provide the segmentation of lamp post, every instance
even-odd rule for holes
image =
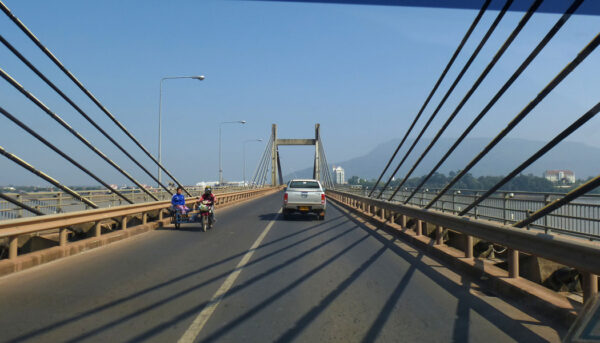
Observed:
[[[205,79],[205,75],[199,75],[197,76],[187,76],[167,77],[163,77],[160,81],[159,103],[158,120],[158,160],[159,164],[158,169],[158,182],[161,183],[161,166],[160,168],[161,162],[161,142],[162,144],[161,135],[161,120],[162,98],[162,86],[164,80],[173,79],[193,79],[201,81]]]
[[[250,140],[245,140],[243,143],[243,178],[244,186],[246,186],[246,160],[245,149],[246,143],[251,142],[261,142],[264,140],[260,139],[248,139]]]
[[[242,124],[246,124],[246,120],[242,120],[238,121],[231,121],[221,122],[219,125],[219,185],[221,186],[223,182],[222,171],[222,157],[221,138],[221,129],[223,124],[234,124],[238,123],[244,125]]]

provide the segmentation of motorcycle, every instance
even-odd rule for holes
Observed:
[[[199,210],[200,221],[202,226],[202,230],[206,233],[207,229],[212,228],[213,224],[213,207],[208,200],[203,200],[205,201],[201,201],[198,208]]]

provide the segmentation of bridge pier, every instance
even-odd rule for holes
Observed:
[[[508,265],[509,277],[512,278],[518,278],[519,276],[519,251],[517,250],[508,248]]]
[[[469,258],[470,259],[474,257],[473,248],[473,236],[468,235],[464,235],[465,241],[465,258]]]
[[[60,228],[59,231],[59,245],[61,246],[65,246],[67,245],[68,231],[66,228]]]
[[[436,225],[436,238],[435,245],[442,245],[443,243],[443,227],[439,225]]]
[[[18,253],[18,236],[16,235],[9,237],[9,259],[14,259],[17,257]]]
[[[101,223],[100,221],[96,221],[94,227],[94,237],[100,237],[101,235]]]
[[[598,294],[598,275],[593,274],[588,272],[583,272],[582,289],[583,287],[583,298],[584,304],[590,299],[594,297]]]
[[[416,230],[416,234],[417,236],[421,236],[422,234],[422,228],[423,224],[422,220],[417,220]]]

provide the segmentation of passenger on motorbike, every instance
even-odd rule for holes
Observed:
[[[176,212],[177,211],[183,214],[187,214],[190,210],[185,204],[185,198],[183,194],[182,195],[183,188],[178,186],[176,194],[174,194],[171,201],[172,205],[171,207],[172,211]]]

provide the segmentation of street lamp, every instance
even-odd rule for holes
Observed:
[[[238,123],[244,125],[242,124],[246,124],[246,120],[242,120],[238,121],[231,121],[221,122],[219,125],[219,183],[220,187],[223,183],[222,170],[222,160],[221,135],[221,129],[223,124],[234,124]]]
[[[246,160],[245,149],[246,143],[251,142],[261,142],[264,140],[260,139],[248,139],[250,140],[245,140],[243,143],[243,175],[244,187],[246,184]]]
[[[196,76],[187,76],[167,77],[163,77],[160,81],[159,103],[158,120],[158,160],[159,164],[158,169],[158,181],[160,185],[161,179],[161,149],[161,119],[162,97],[162,86],[164,80],[173,79],[193,79],[201,81],[205,79],[205,75],[200,75]]]

